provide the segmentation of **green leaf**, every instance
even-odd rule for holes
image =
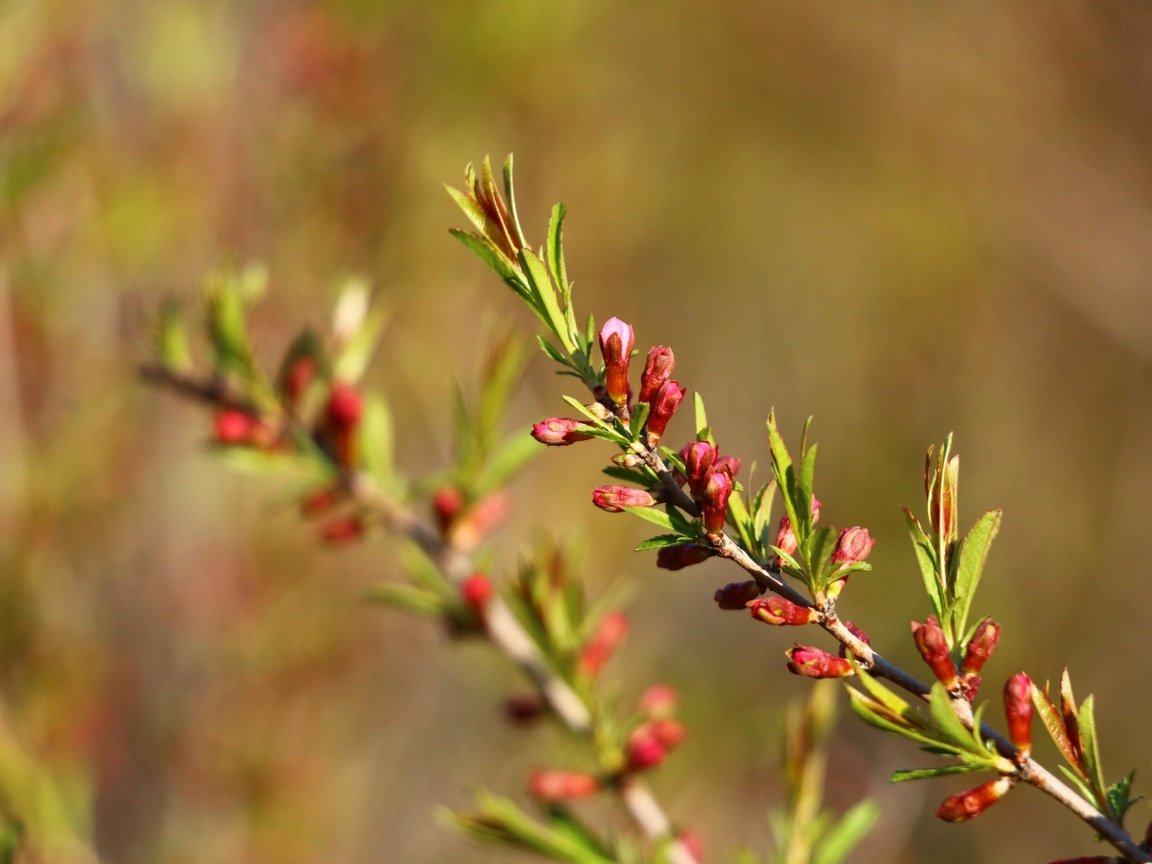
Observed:
[[[566,208],[561,202],[553,206],[550,217],[548,232],[548,261],[554,282],[558,288],[565,310],[565,317],[570,331],[574,336],[577,331],[571,300],[571,285],[568,279],[563,248],[563,225],[566,215]]]
[[[941,683],[936,681],[932,686],[929,696],[929,712],[935,728],[940,734],[943,740],[969,752],[985,753],[982,746],[974,740],[973,733],[962,724],[954,709],[953,701]]]
[[[471,196],[445,183],[445,190],[481,234],[489,234],[491,224],[482,208]]]
[[[513,172],[514,162],[512,154],[508,154],[503,165],[503,172],[504,188],[507,207],[511,222],[510,227],[514,233],[520,246],[525,246],[526,244],[518,213],[513,178]]]
[[[564,394],[563,400],[588,420],[591,425],[604,432],[609,433],[612,437],[608,440],[614,440],[625,446],[631,442],[611,425],[594,414],[582,403],[573,397]]]
[[[655,536],[644,541],[635,548],[635,551],[644,551],[682,545],[693,542],[694,538],[674,533],[669,534],[664,534]]]
[[[465,246],[502,279],[526,302],[533,305],[533,298],[530,290],[523,277],[510,260],[487,239],[476,234],[451,228],[449,233]]]
[[[666,529],[674,530],[673,522],[667,513],[655,507],[625,507],[625,511]]]
[[[572,368],[572,364],[568,357],[550,342],[545,339],[541,336],[537,335],[537,342],[543,352],[552,360],[567,367]]]
[[[365,397],[363,414],[358,430],[358,447],[363,469],[384,489],[390,489],[394,480],[394,437],[391,413],[386,402],[377,395],[373,394]]]
[[[812,858],[811,864],[840,864],[844,862],[863,837],[872,829],[880,814],[880,808],[875,801],[865,800],[858,803],[850,809],[833,825],[829,828],[818,845]]]
[[[429,618],[443,617],[449,610],[441,596],[416,586],[391,583],[384,583],[373,587],[367,593],[368,599],[413,614]]]
[[[890,776],[890,782],[902,782],[926,779],[955,774],[980,772],[988,770],[985,765],[962,763],[916,769],[896,770]]]
[[[698,440],[712,442],[710,429],[703,400],[701,395],[698,391],[694,393],[695,429]]]
[[[906,522],[926,590],[938,620],[944,620],[946,607],[945,588],[939,581],[939,573],[936,560],[936,547],[923,529],[919,521],[908,508],[903,508]]]
[[[538,305],[534,304],[539,316],[560,341],[569,353],[575,352],[577,347],[568,329],[566,321],[544,264],[534,252],[526,247],[519,251],[520,267],[526,275]]]
[[[1094,798],[1102,808],[1108,805],[1094,717],[1094,698],[1090,693],[1080,705],[1079,714],[1080,736],[1082,752],[1082,762],[1086,776],[1094,792]]]
[[[1078,761],[1076,753],[1070,740],[1061,715],[1054,705],[1046,692],[1040,690],[1037,686],[1033,685],[1031,691],[1033,704],[1040,719],[1055,745],[1069,764],[1078,768]]]
[[[650,413],[650,407],[649,403],[639,403],[635,405],[629,420],[629,429],[634,440],[639,440],[640,433]]]
[[[510,437],[497,447],[490,457],[476,484],[475,493],[480,496],[505,485],[514,476],[532,459],[539,455],[542,449],[530,435],[522,434]]]
[[[797,512],[800,521],[794,524],[794,528],[798,541],[803,542],[804,538],[811,532],[813,523],[812,504],[814,497],[814,474],[817,451],[817,445],[814,444],[801,452],[801,461],[796,477],[796,485],[795,489]]]
[[[16,818],[7,818],[0,830],[0,864],[16,864],[18,854],[23,844],[25,829],[23,822]]]
[[[991,510],[982,515],[966,536],[961,545],[953,592],[951,613],[952,633],[959,634],[964,631],[972,599],[980,580],[991,544],[998,532],[1002,521],[1002,510]]]
[[[164,367],[172,372],[183,373],[191,370],[193,362],[185,325],[183,321],[181,304],[177,300],[169,299],[162,306],[155,332],[155,342],[157,355]]]
[[[1110,811],[1115,822],[1121,823],[1129,808],[1138,800],[1131,797],[1131,786],[1134,779],[1134,770],[1106,790],[1106,795]]]
[[[386,317],[381,310],[370,310],[354,333],[335,357],[333,363],[333,374],[335,378],[347,382],[355,382],[361,379],[379,345],[379,336]]]

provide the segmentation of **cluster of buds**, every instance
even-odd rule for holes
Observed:
[[[930,616],[923,622],[912,622],[913,639],[921,657],[949,693],[959,695],[972,702],[977,693],[981,682],[980,671],[995,649],[1000,633],[1000,625],[991,618],[985,618],[977,626],[966,646],[960,668],[955,663],[944,632],[935,616]]]
[[[641,717],[639,724],[629,734],[625,749],[626,772],[644,771],[662,764],[670,753],[684,738],[683,726],[675,717],[678,701],[678,695],[675,690],[664,685],[655,685],[644,692],[637,707]]]
[[[674,354],[668,346],[658,345],[650,349],[641,378],[641,386],[637,402],[649,406],[645,427],[646,444],[654,448],[661,439],[671,418],[686,394],[685,389],[671,377],[675,364]],[[635,344],[633,327],[614,316],[604,323],[599,335],[599,342],[604,363],[604,377],[603,398],[616,414],[626,419],[631,413],[631,392],[628,369]]]
[[[715,445],[708,441],[695,441],[685,446],[679,454],[684,464],[684,478],[691,496],[700,508],[705,530],[711,536],[719,535],[723,531],[729,500],[735,486],[735,477],[740,468],[741,460],[730,456],[721,456]]]
[[[535,800],[547,803],[556,803],[589,797],[602,789],[602,780],[592,773],[557,769],[537,769],[530,774],[528,782],[528,792]]]

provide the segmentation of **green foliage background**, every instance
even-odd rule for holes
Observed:
[[[763,420],[774,405],[786,431],[814,413],[822,458],[816,485],[829,522],[870,526],[875,572],[855,578],[841,606],[899,661],[914,662],[906,621],[928,614],[898,506],[919,506],[922,449],[954,428],[962,463],[962,524],[999,505],[1006,517],[975,612],[1006,624],[987,689],[1023,668],[1040,681],[1070,665],[1079,693],[1095,692],[1109,780],[1134,766],[1146,777],[1152,671],[1139,638],[1152,592],[1142,553],[1152,512],[1152,162],[1152,10],[1140,2],[969,4],[489,2],[225,2],[221,0],[2,0],[0,21],[0,753],[29,755],[73,791],[49,824],[76,825],[89,799],[96,843],[109,862],[493,861],[431,825],[435,802],[463,803],[474,784],[515,792],[525,766],[560,757],[551,737],[505,729],[498,716],[504,673],[477,649],[456,650],[426,626],[363,605],[363,590],[396,567],[387,543],[320,551],[266,482],[227,475],[198,448],[208,429],[200,412],[138,384],[149,316],[167,294],[191,296],[204,272],[230,260],[267,262],[274,287],[257,323],[270,360],[300,321],[319,321],[342,275],[368,276],[393,316],[372,378],[394,400],[408,464],[432,469],[446,451],[451,383],[508,319],[534,326],[514,300],[444,232],[461,221],[439,184],[458,181],[465,162],[514,150],[524,223],[540,243],[551,202],[568,203],[568,263],[583,311],[633,322],[639,345],[672,344],[683,384],[703,390],[722,449],[767,464]],[[684,688],[691,739],[657,782],[672,810],[699,825],[716,861],[735,843],[764,845],[775,707],[804,686],[782,670],[786,636],[711,608],[712,588],[736,576],[717,563],[671,575],[629,550],[643,526],[597,512],[587,502],[602,449],[543,453],[517,491],[503,562],[535,531],[577,535],[597,584],[628,578],[638,611],[623,688],[658,678]],[[888,787],[883,778],[918,755],[848,723],[833,765],[833,802],[875,793],[885,814],[861,861],[1038,860],[1092,849],[1085,829],[1038,795],[1020,792],[967,827],[929,819],[947,784]],[[512,423],[564,412],[543,357],[525,380]],[[1138,835],[1149,812],[1137,804],[1131,826]]]

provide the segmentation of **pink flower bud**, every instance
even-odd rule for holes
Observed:
[[[1008,679],[1004,691],[1004,702],[1010,741],[1025,756],[1030,752],[1031,740],[1031,726],[1034,707],[1032,699],[1032,684],[1029,677],[1021,672]]]
[[[714,600],[720,609],[727,610],[736,610],[748,608],[748,604],[760,597],[762,593],[757,583],[753,580],[743,582],[731,583],[723,586],[714,593]]]
[[[490,580],[484,573],[473,573],[464,579],[459,586],[460,595],[478,623],[484,623],[487,607],[494,593],[494,589]]]
[[[646,425],[649,446],[655,446],[660,441],[673,414],[684,397],[686,391],[675,381],[665,381],[654,395]]]
[[[627,766],[629,771],[641,771],[657,766],[665,760],[669,752],[680,743],[684,735],[683,726],[677,721],[670,719],[660,719],[644,722],[630,734],[626,749]]]
[[[685,476],[694,498],[699,498],[706,483],[709,471],[718,454],[716,447],[707,441],[697,441],[691,443],[680,451],[680,455],[685,465]]]
[[[855,563],[865,560],[873,547],[875,542],[866,528],[857,526],[843,529],[831,557],[831,563]]]
[[[705,546],[693,543],[660,548],[657,553],[656,565],[660,568],[674,571],[703,562],[713,555],[712,551]]]
[[[610,485],[596,488],[593,492],[592,499],[595,506],[608,512],[622,512],[629,507],[650,507],[656,503],[656,499],[646,490],[620,485]]]
[[[949,797],[940,806],[936,812],[937,817],[948,822],[961,822],[973,818],[998,801],[1013,787],[1013,778],[1009,776],[1002,776],[974,788]]]
[[[985,618],[977,626],[972,637],[967,644],[961,668],[961,672],[967,677],[979,672],[995,650],[1000,634],[1001,626],[991,618]]]
[[[672,350],[665,346],[659,345],[653,347],[648,353],[641,381],[641,388],[638,398],[638,402],[649,402],[665,382],[669,380],[674,368],[674,356]]]
[[[579,667],[584,674],[594,678],[611,658],[626,636],[630,627],[628,617],[621,611],[611,611],[602,618],[592,636],[583,647],[579,659]]]
[[[724,471],[713,471],[708,474],[708,479],[700,497],[700,503],[705,529],[709,535],[719,535],[723,530],[727,512],[728,502],[734,487],[733,479]]]
[[[436,522],[442,535],[446,536],[451,528],[455,523],[461,512],[465,503],[462,493],[456,487],[443,487],[435,492],[432,499],[432,507]]]
[[[593,436],[578,431],[582,424],[577,420],[569,418],[550,418],[533,425],[531,435],[539,442],[549,446],[566,446],[576,442],[589,439]]]
[[[666,685],[657,684],[649,687],[640,698],[637,708],[640,713],[650,718],[666,718],[671,716],[675,711],[679,701],[678,692],[673,688]]]
[[[604,324],[600,332],[600,346],[605,365],[605,388],[610,398],[619,406],[627,403],[629,393],[628,376],[628,366],[634,345],[634,335],[632,327],[614,316]]]
[[[783,515],[780,520],[775,544],[776,547],[789,555],[794,555],[798,548],[798,543],[788,515]],[[777,555],[777,565],[780,566],[784,563],[781,557]]]
[[[535,799],[545,802],[557,802],[587,797],[600,790],[600,780],[593,775],[583,772],[538,769],[530,775],[528,785],[529,794]]]
[[[214,429],[216,441],[224,445],[240,445],[252,443],[256,429],[259,425],[259,420],[246,412],[236,409],[222,409],[216,415],[214,421]]]
[[[851,664],[847,659],[829,653],[818,648],[796,644],[785,653],[789,659],[787,667],[790,672],[801,676],[820,679],[848,677],[855,674]]]
[[[911,626],[915,644],[924,661],[931,669],[936,678],[950,691],[956,690],[959,685],[955,665],[951,657],[944,633],[935,616],[929,616],[923,624],[914,621]]]
[[[736,457],[730,456],[721,456],[712,464],[711,471],[721,471],[727,474],[731,479],[735,480],[742,464],[742,460]]]
[[[753,618],[774,625],[787,625],[796,626],[811,623],[817,619],[818,613],[814,608],[802,606],[782,597],[773,595],[768,597],[752,601],[748,607]]]

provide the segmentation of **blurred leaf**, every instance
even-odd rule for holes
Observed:
[[[379,345],[379,338],[385,319],[385,314],[381,310],[375,309],[368,312],[360,324],[334,358],[332,375],[337,380],[348,383],[356,383],[361,379]]]
[[[0,864],[16,864],[17,856],[23,844],[25,829],[23,822],[18,819],[10,818],[0,828]]]
[[[191,370],[193,362],[185,325],[182,316],[182,307],[178,300],[170,299],[162,305],[160,315],[156,327],[156,348],[159,359],[165,368],[177,373],[185,373]]]
[[[812,864],[841,864],[876,823],[880,813],[879,804],[870,800],[865,800],[858,803],[849,810],[825,832],[812,858]]]
[[[974,773],[988,770],[985,766],[968,763],[961,763],[927,768],[898,770],[889,775],[892,782],[905,782],[963,773]]]
[[[1121,824],[1128,810],[1139,798],[1131,798],[1131,788],[1134,778],[1134,771],[1107,788],[1106,796],[1110,811],[1115,821]]]
[[[370,588],[367,594],[368,599],[423,617],[432,618],[442,618],[449,610],[442,597],[425,589],[410,585],[391,583],[383,583]]]
[[[365,396],[363,414],[357,431],[358,439],[358,449],[362,467],[376,482],[384,490],[395,491],[394,444],[394,435],[391,411],[384,399],[375,393]]]
[[[694,538],[674,533],[655,536],[644,541],[635,547],[635,551],[643,551],[681,545],[692,542]]]
[[[275,452],[248,447],[227,446],[214,448],[220,459],[231,469],[243,473],[258,475],[275,475],[283,479],[307,482],[330,482],[336,479],[336,473],[330,461],[319,458],[308,458],[293,453]]]

